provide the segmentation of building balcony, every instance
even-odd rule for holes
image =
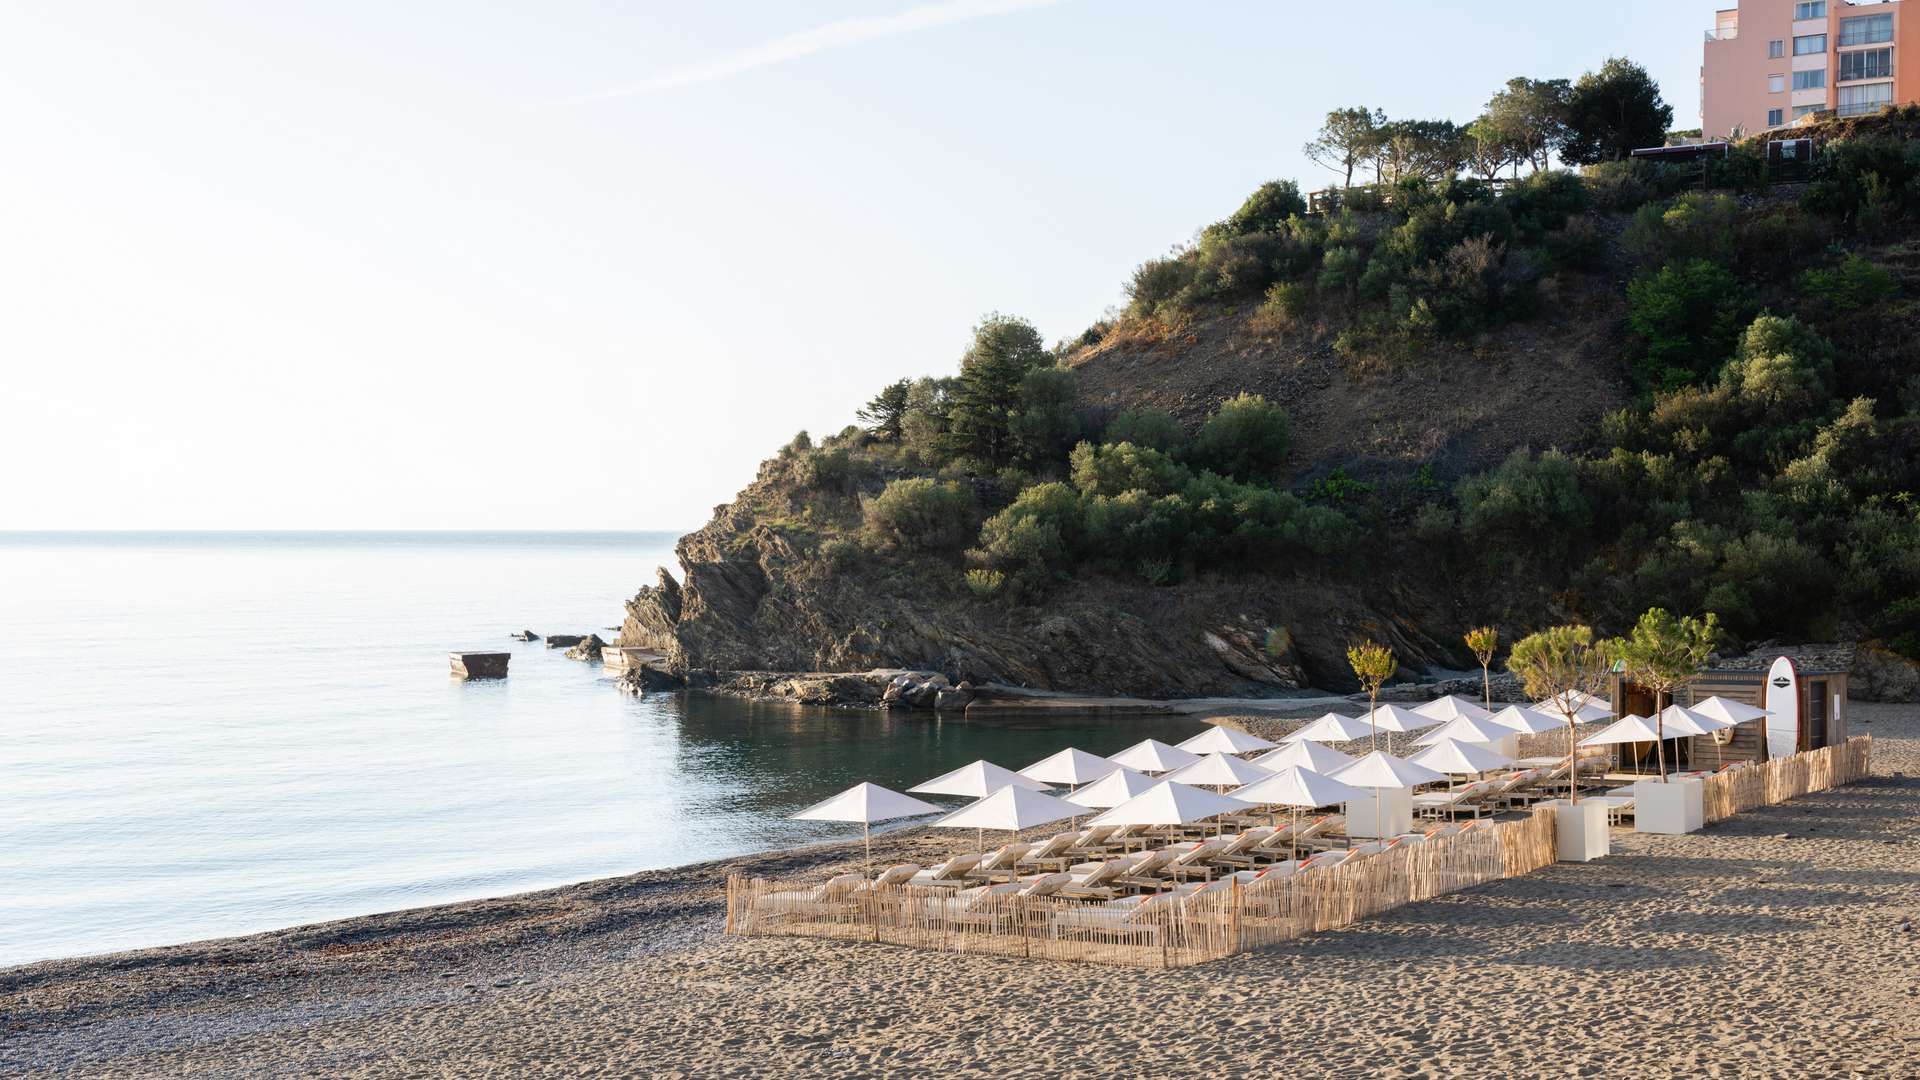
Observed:
[[[1722,27],[1705,31],[1705,40],[1708,42],[1734,40],[1738,35],[1737,27]]]

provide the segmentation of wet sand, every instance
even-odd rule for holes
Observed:
[[[870,945],[722,937],[721,882],[731,872],[821,876],[859,861],[858,845],[833,845],[241,938],[0,970],[0,1076],[875,1075],[922,1073],[1364,1076],[1903,1076],[1920,1070],[1920,707],[1854,705],[1853,732],[1875,735],[1875,776],[1857,785],[1741,815],[1689,837],[1618,835],[1614,857],[1478,887],[1284,947],[1166,973],[957,956]],[[956,841],[915,830],[876,839],[876,859],[928,861]]]

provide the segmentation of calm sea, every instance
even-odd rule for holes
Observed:
[[[576,634],[617,624],[623,600],[671,559],[672,534],[144,534],[0,534],[0,965],[193,940],[523,890],[858,833],[856,827],[792,823],[784,815],[863,778],[900,788],[980,757],[1016,768],[1068,744],[1108,753],[1147,735],[1186,735],[1192,722],[1088,720],[1012,725],[767,706],[678,694],[632,699],[614,691],[597,666],[506,638],[514,630]],[[512,650],[510,679],[467,683],[448,678],[447,652],[458,647]]]

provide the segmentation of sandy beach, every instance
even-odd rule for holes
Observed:
[[[833,845],[233,939],[0,970],[0,1074],[36,1076],[873,1075],[928,1072],[1196,1074],[1319,1076],[1912,1076],[1920,1050],[1920,792],[1920,707],[1854,705],[1853,731],[1875,736],[1875,776],[1862,784],[1747,813],[1687,837],[1619,835],[1614,857],[1478,887],[1285,947],[1167,972],[955,956],[879,946],[722,936],[721,884],[729,872],[819,877],[858,860],[858,845]],[[916,829],[879,839],[875,858],[925,860],[954,842]]]

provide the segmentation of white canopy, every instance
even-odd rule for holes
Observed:
[[[1443,721],[1465,718],[1476,720],[1486,720],[1492,715],[1490,711],[1479,704],[1455,695],[1448,695],[1428,702],[1411,710],[1417,713]]]
[[[1074,817],[1086,812],[1085,808],[1047,794],[1023,788],[1009,786],[1001,788],[991,794],[932,823],[933,827],[1009,830],[1016,831]]]
[[[1630,714],[1582,741],[1580,745],[1591,746],[1658,741],[1659,737],[1655,730],[1653,721],[1649,718],[1634,714]]]
[[[1565,722],[1566,707],[1570,707],[1576,722],[1583,723],[1611,718],[1613,714],[1610,704],[1597,696],[1582,692],[1568,691],[1536,703],[1535,709],[1560,719],[1561,724]]]
[[[1364,720],[1329,712],[1284,737],[1283,742],[1295,742],[1305,740],[1320,742],[1351,742],[1370,737],[1371,730]]]
[[[1423,715],[1405,707],[1392,704],[1380,704],[1370,713],[1371,723],[1381,731],[1403,733],[1417,731],[1439,725],[1443,720]],[[1362,716],[1363,722],[1368,722],[1369,716]]]
[[[1658,715],[1659,726],[1663,727],[1666,738],[1706,734],[1732,725],[1675,704],[1669,706]]]
[[[1207,730],[1178,744],[1177,748],[1198,754],[1238,754],[1271,749],[1278,744],[1240,730],[1218,725],[1210,725]]]
[[[908,789],[913,792],[982,798],[1001,788],[1015,786],[1037,791],[1050,791],[1049,785],[987,761],[979,760]]]
[[[1446,740],[1489,745],[1499,739],[1514,735],[1514,730],[1495,724],[1489,719],[1477,719],[1461,714],[1415,740],[1416,746],[1432,746]]]
[[[1767,710],[1718,696],[1711,696],[1694,703],[1687,708],[1695,714],[1708,716],[1730,725],[1735,725],[1762,718],[1771,714]]]
[[[791,815],[792,820],[847,822],[869,824],[892,819],[940,812],[943,808],[871,783],[860,783],[833,797]]]
[[[1188,785],[1237,786],[1252,783],[1271,775],[1273,770],[1221,753],[1211,753],[1192,764],[1168,774],[1166,780]]]
[[[1108,757],[1115,763],[1144,773],[1160,773],[1175,770],[1200,760],[1200,756],[1157,740],[1149,738]]]
[[[1556,714],[1518,705],[1510,705],[1495,713],[1487,722],[1524,734],[1537,734],[1559,730],[1565,723],[1564,718]]]
[[[1452,739],[1444,739],[1408,759],[1414,764],[1452,775],[1473,775],[1512,765],[1512,759],[1484,745]]]
[[[1335,804],[1365,797],[1365,791],[1338,780],[1298,766],[1291,766],[1278,773],[1232,792],[1230,797],[1261,805],[1310,808]]]
[[[1363,757],[1354,764],[1336,772],[1334,778],[1353,786],[1368,788],[1406,788],[1425,783],[1432,783],[1447,780],[1446,775],[1424,766],[1377,750]]]
[[[1180,783],[1161,781],[1147,791],[1092,819],[1089,825],[1173,825],[1188,824],[1224,813],[1249,810],[1253,805],[1243,801]]]
[[[1291,767],[1301,767],[1320,774],[1327,775],[1355,762],[1356,758],[1331,749],[1317,742],[1309,740],[1297,740],[1252,760],[1255,765],[1279,772]]]
[[[1074,748],[1068,748],[1019,770],[1022,775],[1044,783],[1076,785],[1093,781],[1121,767],[1109,759]]]
[[[1086,808],[1106,809],[1118,806],[1153,787],[1156,781],[1137,771],[1123,767],[1118,767],[1113,771],[1064,797],[1066,801]]]

